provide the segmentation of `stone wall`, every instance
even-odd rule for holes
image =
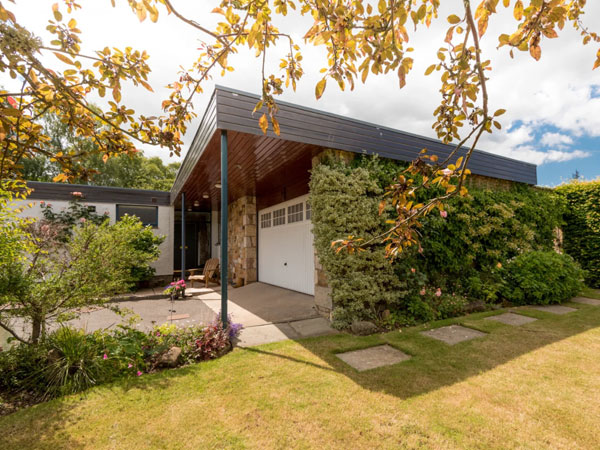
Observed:
[[[229,220],[228,234],[229,248],[228,259],[229,257],[229,276],[237,287],[257,281],[257,235],[256,212],[256,198],[253,196],[245,196],[231,203],[228,208]]]

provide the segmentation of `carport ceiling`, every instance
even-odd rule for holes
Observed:
[[[322,147],[265,136],[256,135],[233,131],[228,131],[228,177],[229,201],[248,195],[258,196],[263,202],[262,207],[307,193],[307,186],[312,158],[322,151]],[[220,182],[220,130],[215,130],[201,156],[182,187],[186,195],[186,207],[197,202],[201,205],[194,210],[219,210],[220,190],[217,186]],[[180,208],[180,196],[174,204]]]

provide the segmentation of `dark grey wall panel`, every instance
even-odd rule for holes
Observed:
[[[435,154],[444,159],[455,148],[436,140],[368,123],[283,102],[278,102],[279,110],[277,116],[281,126],[281,133],[279,138],[294,141],[365,154],[377,154],[383,157],[405,161],[412,161],[422,148],[427,148],[430,154]],[[251,114],[259,98],[255,95],[222,87],[216,87],[217,128],[232,130],[258,135],[263,135],[257,122],[260,113]],[[476,150],[471,158],[469,168],[475,174],[531,184],[537,184],[536,165]],[[277,137],[270,129],[267,135]],[[456,157],[466,154],[464,148]]]
[[[71,184],[57,183],[49,183],[28,181],[27,185],[34,190],[28,197],[28,199],[57,201],[55,200],[70,200],[74,198],[72,192],[81,192],[83,196],[83,201],[86,202],[135,204],[136,205],[151,205],[166,206],[170,205],[170,192],[147,190],[122,188]]]

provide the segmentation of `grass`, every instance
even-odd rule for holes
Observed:
[[[600,289],[594,289],[587,287],[585,288],[584,288],[581,294],[581,296],[590,298],[599,299],[600,299]]]
[[[600,325],[600,307],[569,303],[579,311],[560,316],[521,307],[520,312],[540,320],[517,328],[483,319],[496,311],[435,323],[435,327],[456,322],[486,332],[489,336],[450,347],[419,334],[426,326],[366,337],[342,335],[276,343],[251,349],[238,349],[218,360],[92,389],[86,394],[59,399],[0,418],[1,449],[158,448],[191,449],[204,448],[582,448],[597,448],[597,427],[600,414]],[[410,360],[394,366],[358,373],[338,359],[334,353],[372,346],[385,342],[414,356]]]

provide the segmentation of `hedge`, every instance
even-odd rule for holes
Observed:
[[[392,216],[378,216],[377,208],[385,188],[404,167],[396,162],[369,157],[359,157],[348,163],[337,160],[327,160],[312,170],[310,185],[310,198],[316,250],[332,291],[334,326],[343,327],[358,319],[378,320],[387,310],[409,322],[417,315],[414,311],[432,308],[422,302],[441,299],[439,295],[430,296],[432,291],[491,302],[499,301],[502,284],[500,268],[522,252],[553,249],[555,229],[561,225],[564,201],[552,191],[517,185],[509,191],[495,191],[472,189],[468,197],[452,199],[446,207],[447,218],[433,213],[424,220],[420,252],[415,245],[392,263],[386,260],[382,245],[372,245],[364,251],[353,254],[335,253],[331,247],[331,241],[351,235],[367,239],[386,229],[385,220]]]
[[[574,181],[557,187],[556,191],[566,200],[567,208],[564,216],[565,222],[563,229],[563,240],[564,250],[569,254],[587,271],[586,282],[590,287],[600,288],[600,180],[586,182]]]

